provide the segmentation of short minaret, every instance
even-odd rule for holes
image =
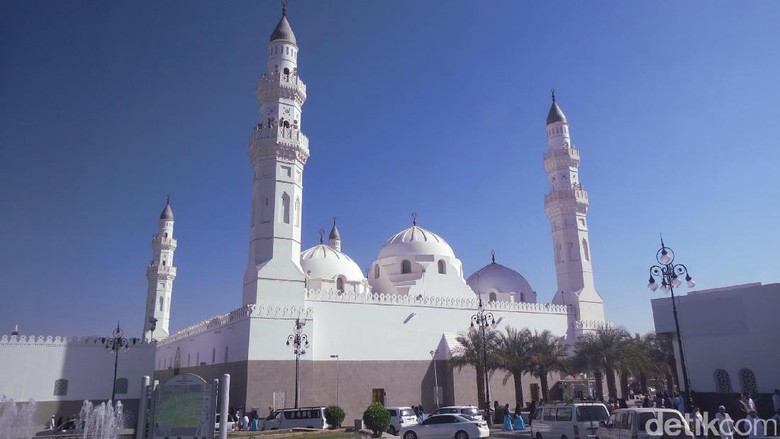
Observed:
[[[306,98],[306,88],[297,71],[298,48],[296,39],[283,8],[281,18],[271,36],[268,46],[267,72],[260,78],[256,90],[256,97],[260,106],[259,121],[250,137],[248,154],[252,163],[253,173],[251,218],[248,265],[244,279],[243,304],[291,303],[303,300],[305,289],[305,276],[300,266],[303,170],[309,155],[308,139],[301,131],[302,106]]]
[[[153,258],[147,268],[148,290],[143,337],[149,339],[162,339],[169,336],[170,310],[173,282],[176,276],[176,269],[173,264],[174,253],[178,242],[173,238],[174,216],[170,204],[170,197],[167,198],[166,204],[160,216],[158,232],[152,239]]]
[[[333,225],[329,235],[329,241],[328,245],[338,251],[341,251],[341,241],[340,234],[337,227],[336,223],[336,219],[334,216],[333,221]]]
[[[544,166],[549,178],[550,191],[545,197],[545,210],[551,222],[558,290],[553,299],[553,303],[574,306],[576,320],[604,320],[603,302],[594,285],[593,273],[586,215],[588,210],[588,194],[580,182],[579,173],[580,153],[571,142],[567,119],[556,101],[553,89],[552,102],[546,123],[548,149],[544,156]]]

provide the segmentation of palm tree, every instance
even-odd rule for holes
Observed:
[[[524,403],[522,384],[522,375],[530,370],[530,366],[527,353],[529,348],[532,335],[529,329],[518,330],[511,327],[506,327],[506,334],[500,334],[498,355],[498,359],[502,369],[506,370],[506,374],[504,378],[504,385],[508,381],[509,377],[513,377],[516,399],[516,404],[522,407]]]
[[[667,384],[667,390],[672,391],[673,376],[676,375],[676,365],[670,336],[660,336],[654,333],[648,333],[642,338],[643,346],[643,350],[647,355],[650,366],[647,371],[647,375],[656,380],[666,380]]]
[[[603,400],[603,385],[604,363],[599,344],[597,339],[593,333],[587,333],[579,338],[575,345],[575,353],[572,360],[575,368],[584,372],[593,374],[595,381],[595,398],[598,400]]]
[[[485,381],[485,373],[483,365],[483,342],[481,330],[471,330],[465,333],[461,333],[456,339],[461,345],[454,350],[451,361],[451,365],[459,371],[465,366],[474,366],[476,373],[478,400],[481,406],[483,401],[486,401],[484,385]],[[492,331],[485,331],[485,351],[487,355],[487,367],[488,377],[490,372],[498,368],[497,352],[498,340],[498,336],[496,332]]]
[[[547,401],[549,396],[548,373],[560,371],[564,368],[567,362],[567,349],[562,337],[554,336],[548,329],[541,332],[535,332],[529,337],[528,358],[529,370],[535,377],[539,378],[542,392],[542,399]]]
[[[615,377],[615,371],[629,368],[630,361],[626,355],[627,344],[631,337],[625,329],[606,327],[584,335],[577,342],[587,363],[594,374],[598,371],[603,371],[606,378],[609,398],[617,398],[617,389]],[[597,395],[602,392],[600,385],[597,389]]]

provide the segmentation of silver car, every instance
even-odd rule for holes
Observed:
[[[431,415],[422,423],[403,428],[398,432],[402,439],[445,439],[450,438],[454,439],[487,438],[490,433],[486,423],[483,421],[473,421],[462,416],[453,414],[442,414],[438,415]]]

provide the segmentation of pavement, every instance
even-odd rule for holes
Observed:
[[[505,438],[509,439],[514,438],[531,438],[531,429],[527,427],[525,430],[521,430],[505,431],[500,428],[490,428],[490,438]]]

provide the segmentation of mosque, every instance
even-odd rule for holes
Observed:
[[[542,157],[550,188],[543,201],[550,222],[558,287],[550,303],[539,303],[537,293],[522,274],[494,261],[467,276],[453,248],[442,237],[413,221],[411,225],[388,238],[366,272],[342,250],[342,240],[350,237],[334,223],[326,241],[323,235],[318,245],[301,251],[303,173],[310,155],[309,139],[303,132],[302,113],[308,90],[297,67],[299,50],[295,35],[284,10],[267,46],[267,68],[255,87],[261,115],[249,138],[248,154],[252,165],[252,198],[248,262],[243,281],[242,303],[238,309],[171,332],[170,321],[175,265],[174,211],[168,201],[159,218],[159,229],[152,239],[153,259],[147,268],[148,290],[143,337],[138,340],[137,359],[124,363],[125,394],[137,403],[141,375],[151,375],[162,382],[177,373],[192,372],[209,381],[231,373],[230,407],[267,412],[268,408],[289,407],[296,401],[302,406],[338,404],[345,408],[349,419],[358,417],[369,403],[376,400],[388,406],[422,404],[427,408],[447,404],[477,404],[474,369],[453,369],[448,361],[458,348],[457,335],[466,329],[480,302],[496,317],[495,330],[503,331],[507,327],[549,330],[572,344],[582,333],[605,325],[603,300],[595,288],[587,224],[588,196],[579,177],[580,152],[571,141],[568,121],[554,97],[546,119],[547,148]],[[53,381],[65,380],[65,391],[52,397],[49,380],[37,399],[59,401],[80,398],[79,381],[63,376],[65,367],[37,371]],[[496,373],[490,380],[492,400],[514,401],[514,384]],[[540,399],[538,382],[529,376],[522,382],[527,400]],[[88,342],[83,339],[63,342],[59,351],[64,358]],[[13,354],[10,344],[22,345],[17,335],[0,339],[0,349]],[[46,340],[25,339],[41,350],[47,346]],[[17,385],[1,382],[0,393]],[[26,363],[20,360],[11,365],[21,371]],[[296,396],[296,370],[300,389]]]

